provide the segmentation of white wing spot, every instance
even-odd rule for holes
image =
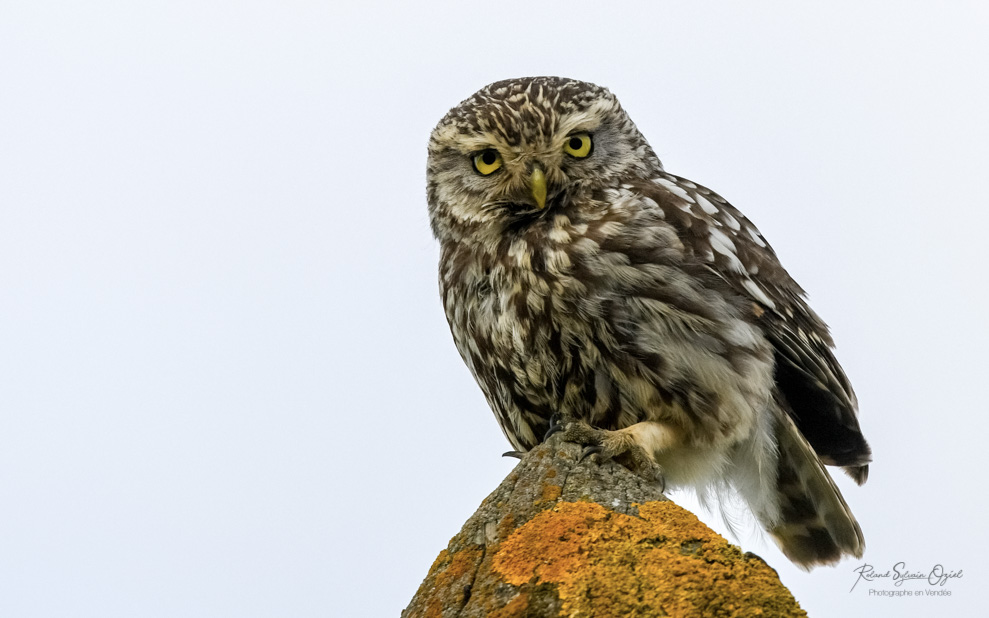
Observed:
[[[747,226],[746,230],[750,236],[756,244],[763,248],[767,247],[766,243],[761,237],[757,230],[752,227]]]
[[[722,214],[722,218],[725,224],[731,229],[736,231],[740,230],[740,223],[730,214],[726,212]]]
[[[715,228],[710,228],[709,231],[710,237],[709,239],[714,250],[726,256],[734,256],[736,253],[736,249],[732,240],[719,230]]]
[[[657,178],[656,182],[669,190],[673,194],[690,203],[695,203],[695,200],[681,187],[675,183],[664,178]]]
[[[714,215],[718,213],[719,209],[703,196],[699,194],[695,194],[697,202],[700,206],[704,212],[710,215]]]
[[[745,267],[737,256],[736,248],[731,239],[718,229],[714,228],[710,228],[709,233],[710,233],[709,240],[713,249],[728,259],[730,269],[735,272],[744,275],[746,271]]]
[[[768,307],[775,309],[775,304],[755,282],[748,278],[744,278],[742,282],[744,287],[758,300]]]

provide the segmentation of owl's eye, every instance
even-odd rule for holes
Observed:
[[[591,136],[586,133],[579,133],[568,137],[563,149],[566,153],[576,158],[585,158],[591,154],[593,147]]]
[[[489,175],[501,168],[502,164],[502,157],[495,149],[486,149],[473,155],[472,159],[475,170],[482,175]]]

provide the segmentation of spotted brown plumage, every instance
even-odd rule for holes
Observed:
[[[844,554],[860,556],[864,546],[861,530],[822,464],[842,466],[859,484],[866,480],[870,452],[857,423],[855,394],[832,352],[833,343],[825,324],[806,304],[804,291],[792,280],[756,227],[715,192],[668,172],[610,91],[591,84],[549,76],[504,81],[489,85],[450,111],[433,131],[429,145],[427,193],[432,228],[441,245],[439,289],[457,348],[478,382],[513,448],[526,451],[540,442],[554,413],[561,418],[569,438],[592,444],[634,468],[658,468],[667,483],[719,493],[736,490],[793,561],[804,566],[835,562]]]

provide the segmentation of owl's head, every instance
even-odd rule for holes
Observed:
[[[661,169],[660,162],[610,91],[589,83],[555,77],[535,77],[500,81],[487,86],[451,110],[434,129],[429,142],[427,188],[432,230],[441,239],[475,237],[480,233],[496,233],[526,219],[536,219],[573,203],[588,191],[609,187],[631,173],[639,177]]]

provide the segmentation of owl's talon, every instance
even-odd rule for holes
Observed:
[[[563,425],[559,421],[560,418],[559,413],[555,412],[549,417],[549,425],[547,430],[543,437],[543,443],[553,435],[564,429]]]
[[[502,454],[502,457],[511,457],[516,458],[521,460],[525,456],[525,452],[513,450],[512,451],[508,451]]]
[[[651,481],[658,484],[660,488],[660,492],[665,494],[666,486],[666,481],[661,469],[656,465],[656,470]]]
[[[578,457],[578,462],[582,462],[587,458],[592,455],[601,453],[604,449],[599,445],[592,445],[584,448],[579,458]]]

